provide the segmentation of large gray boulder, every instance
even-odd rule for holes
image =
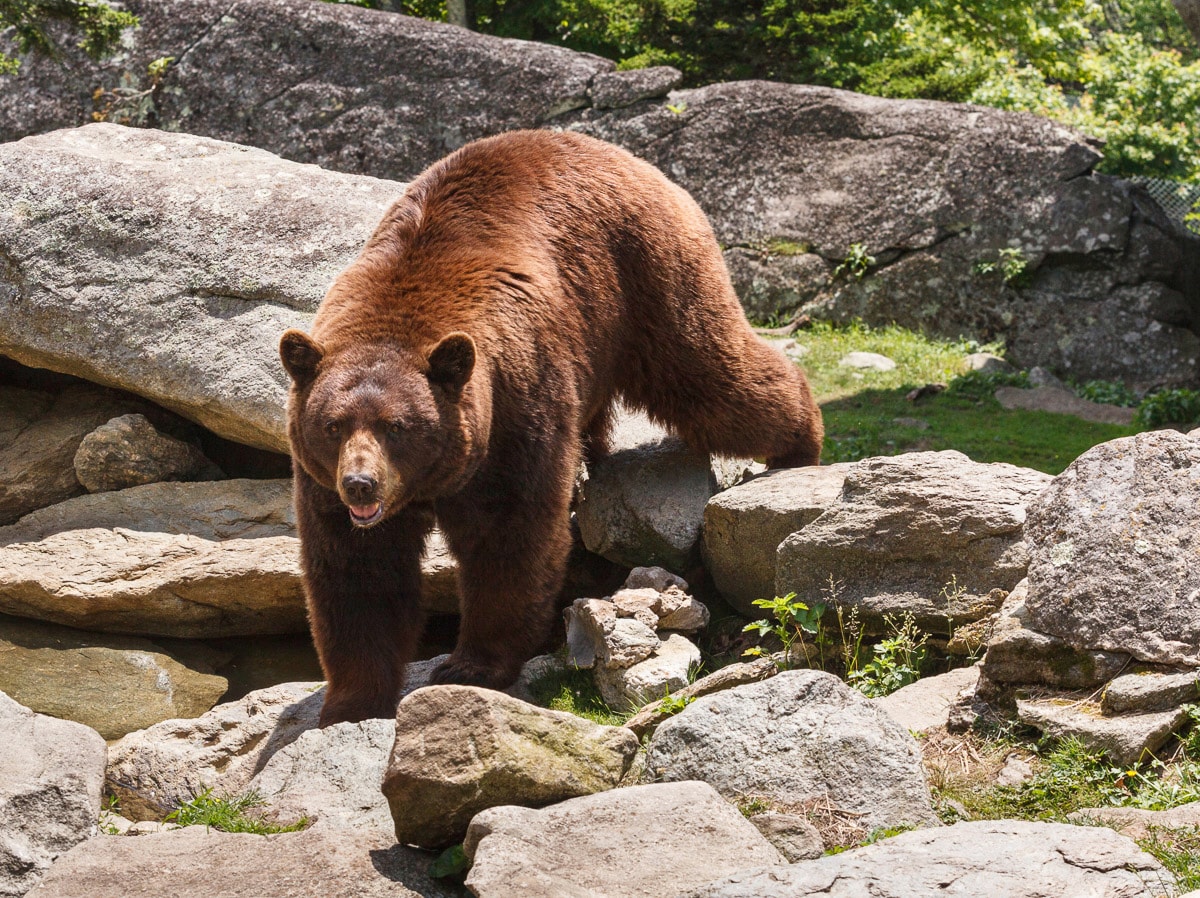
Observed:
[[[119,103],[108,112],[108,120],[197,134],[268,149],[292,160],[388,178],[407,178],[468,141],[508,130],[543,126],[565,111],[589,104],[592,79],[615,68],[611,61],[544,44],[494,38],[456,27],[352,6],[295,0],[128,0],[123,6],[140,17],[140,27],[126,33],[121,52],[99,64],[68,48],[66,63],[29,57],[0,102],[0,141],[88,122],[112,97],[92,98],[95,89],[149,90],[148,64],[167,56],[173,59],[155,90],[135,103]],[[672,85],[669,79],[641,87],[640,94],[664,94]]]
[[[459,898],[461,890],[445,887],[428,875],[429,856],[397,845],[388,834],[363,829],[321,828],[266,837],[193,826],[173,831],[134,836],[95,838],[64,856],[31,895],[37,898],[125,898],[132,895],[170,895],[174,898],[287,898],[319,894],[323,898]]]
[[[1200,568],[1194,561],[1200,538],[1200,443],[1170,430],[1139,434],[1093,447],[1071,464],[1031,507],[1026,529],[1030,555],[1027,618],[1029,628],[1058,638],[1078,649],[1125,653],[1143,661],[1200,667],[1200,607],[1194,599],[1200,590]]]
[[[1129,839],[1103,828],[1004,820],[959,823],[951,827],[905,833],[862,848],[808,862],[742,872],[679,896],[683,898],[851,898],[868,895],[880,898],[926,898],[937,894],[1007,898],[1162,898],[1173,893],[1173,878],[1158,862]]]
[[[196,717],[211,709],[228,689],[228,679],[215,673],[213,667],[224,659],[221,654],[200,644],[193,646],[179,645],[169,648],[139,637],[99,634],[0,614],[0,690],[34,711],[91,726],[106,739],[115,739],[167,719]]]
[[[865,833],[875,828],[937,823],[922,767],[920,749],[907,730],[831,674],[811,670],[795,670],[697,699],[675,716],[659,725],[647,749],[645,777],[661,781],[699,780],[709,783],[730,801],[758,799],[779,810],[804,810],[821,800],[852,816]]]
[[[508,804],[536,806],[614,788],[628,770],[638,749],[638,738],[625,728],[601,726],[564,712],[550,711],[490,690],[461,686],[437,686],[416,690],[401,701],[396,716],[396,738],[381,786],[391,809],[397,841],[424,847],[444,847],[462,838],[473,815],[487,808]]]
[[[232,440],[280,452],[287,451],[285,410],[286,378],[278,358],[278,336],[288,327],[304,327],[335,275],[352,259],[403,186],[394,182],[338,174],[286,161],[265,152],[194,136],[95,124],[0,145],[0,308],[0,353],[28,365],[63,372],[142,395]],[[88,431],[121,412],[117,410],[91,424]]]
[[[1041,365],[1083,381],[1092,378],[1125,379],[1143,387],[1164,383],[1195,383],[1200,346],[1187,313],[1197,290],[1180,261],[1197,253],[1200,243],[1168,219],[1142,189],[1092,172],[1101,155],[1083,136],[1043,118],[968,105],[869,97],[827,88],[759,82],[735,82],[673,92],[668,100],[612,111],[587,110],[577,114],[576,128],[616,143],[653,162],[694,195],[713,221],[747,310],[762,317],[792,307],[818,318],[898,324],[949,337],[1004,338],[1009,358],[1023,367]],[[833,274],[856,244],[877,261],[865,278]],[[1016,270],[1005,279],[1002,252],[1015,253]]]
[[[104,773],[105,743],[98,733],[83,725],[37,714],[0,692],[0,896],[24,896],[56,859],[78,843],[96,835]]]
[[[1027,504],[1048,484],[1050,475],[1006,464],[979,464],[956,451],[912,453],[857,462],[846,473],[841,499],[815,520],[785,540],[778,549],[775,595],[794,592],[807,603],[831,601],[830,577],[835,581],[838,604],[856,606],[863,622],[874,629],[881,626],[883,615],[910,612],[923,629],[948,633],[952,626],[979,619],[994,611],[1025,574],[1027,553],[1022,535]]]
[[[623,898],[661,898],[747,867],[783,862],[781,856],[750,822],[706,784],[699,781],[635,786],[573,799],[541,810],[507,806],[485,810],[473,818],[463,846],[473,863],[466,883],[477,898],[599,898],[619,895]]]

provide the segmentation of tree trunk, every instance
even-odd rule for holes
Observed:
[[[1185,25],[1196,41],[1200,44],[1200,0],[1172,0],[1173,4],[1181,17]]]
[[[447,14],[448,22],[474,31],[476,26],[474,0],[447,0]],[[1200,0],[1188,0],[1188,2],[1196,4],[1200,10]]]

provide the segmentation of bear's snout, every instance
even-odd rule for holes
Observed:
[[[342,490],[345,497],[350,500],[350,504],[358,506],[367,506],[375,501],[379,482],[369,474],[359,473],[346,474],[342,479]]]

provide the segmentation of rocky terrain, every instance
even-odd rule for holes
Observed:
[[[580,473],[561,653],[534,658],[510,693],[423,685],[436,659],[414,663],[396,718],[316,729],[323,688],[307,638],[289,474],[278,334],[307,324],[332,276],[352,258],[407,177],[466,140],[518,127],[576,128],[629,147],[692,191],[712,217],[748,312],[898,322],[936,333],[1007,339],[1010,359],[1078,378],[1119,378],[1138,388],[1196,382],[1194,244],[1133,185],[1092,173],[1098,154],[1081,136],[1035,118],[948,104],[888,101],[804,86],[732,83],[679,92],[673,71],[615,72],[608,60],[314,0],[128,0],[143,22],[108,61],[27,59],[0,101],[0,395],[0,896],[206,895],[749,896],[988,894],[999,896],[1175,896],[1173,877],[1121,828],[1195,824],[1194,808],[1148,822],[1128,812],[1110,828],[1007,820],[942,821],[922,758],[927,735],[1019,721],[1052,736],[1073,735],[1121,766],[1143,762],[1182,732],[1200,680],[1199,441],[1169,430],[1096,445],[1058,476],[939,451],[768,473],[749,460],[704,458],[638,415],[622,416],[611,456]],[[906,614],[945,651],[982,660],[876,700],[780,655],[703,670],[718,603],[758,619],[757,599],[789,594],[847,612],[872,636]],[[258,797],[269,820],[302,828],[266,836],[162,822],[183,804],[203,795]],[[539,684],[566,674],[584,678],[613,709],[637,712],[614,726],[539,705]],[[457,609],[456,565],[435,531],[423,560],[424,600],[436,622]],[[466,884],[430,871],[441,851],[461,845]],[[874,259],[860,271],[838,270],[857,248]],[[160,79],[146,66],[173,57]],[[986,268],[1018,259],[1020,272]]]

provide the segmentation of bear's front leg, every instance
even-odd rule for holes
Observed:
[[[438,503],[438,523],[458,561],[461,617],[458,642],[450,658],[432,672],[431,684],[464,684],[502,690],[516,681],[523,663],[544,647],[554,617],[556,600],[562,588],[570,546],[569,509],[572,480],[552,467],[543,476],[544,493],[530,488],[536,481],[520,483],[508,489],[494,483],[483,501],[476,495],[451,503]]]
[[[426,506],[409,507],[369,528],[356,527],[336,494],[320,486],[300,469],[295,476],[297,519],[301,540],[303,574],[312,636],[328,684],[320,721],[321,728],[340,722],[394,716],[404,682],[405,667],[414,658],[423,623],[420,605],[420,557],[426,536],[432,526],[432,511]]]

